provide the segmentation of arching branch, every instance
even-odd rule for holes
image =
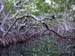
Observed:
[[[48,30],[54,33],[59,37],[67,39],[65,38],[67,37],[71,37],[66,35],[67,36],[63,36],[53,30],[50,30],[47,24],[43,22],[42,24],[44,24],[47,29]]]
[[[50,30],[47,24],[43,22],[40,22],[43,20],[38,18],[34,15],[30,14],[25,14],[27,15],[21,16],[17,18],[16,19],[13,23],[9,28],[4,36],[5,37],[6,37],[8,33],[13,26],[17,21],[18,20],[22,19],[26,17],[30,17],[34,19],[34,20],[43,24],[44,24],[48,31],[49,30],[51,32],[52,32],[57,35],[57,36],[62,38],[62,37],[66,39],[66,37],[71,37],[69,36],[63,36],[53,30]]]
[[[8,29],[6,33],[6,35],[5,33],[3,37],[6,37],[8,33],[13,26],[17,21],[18,20],[22,19],[26,17],[32,17],[35,21],[39,21],[41,20],[36,17],[36,16],[29,14],[25,14],[27,15],[21,16],[17,18],[16,19],[13,23]]]

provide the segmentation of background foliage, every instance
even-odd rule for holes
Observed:
[[[41,19],[44,18],[51,18],[51,16],[56,16],[58,17],[60,22],[64,21],[62,19],[66,16],[62,16],[65,15],[64,13],[66,13],[66,15],[69,14],[70,16],[67,16],[65,22],[66,21],[67,23],[70,17],[71,16],[71,21],[73,22],[75,19],[73,18],[75,18],[74,14],[75,12],[75,8],[74,10],[75,6],[75,0],[49,0],[48,2],[45,0],[22,0],[22,2],[17,4],[17,6],[21,6],[20,8],[16,8],[14,7],[14,3],[18,1],[19,0],[4,0],[3,4],[4,2],[4,15],[1,15],[4,17],[0,19],[4,20],[2,19],[4,19],[6,15],[8,15],[9,12],[10,14],[10,16],[15,16],[13,15],[17,12],[15,11],[19,11],[19,12],[16,16],[16,17],[21,16],[23,16],[25,14],[31,14],[35,15],[39,18]],[[68,41],[69,40],[64,41],[60,42],[62,43],[57,43],[56,39],[49,39],[43,40],[43,36],[42,38],[41,36],[42,40],[38,40],[38,43],[34,42],[37,40],[33,41],[33,39],[31,45],[27,45],[27,48],[26,46],[22,46],[22,48],[17,45],[17,46],[16,48],[13,48],[13,50],[10,55],[10,56],[14,55],[15,56],[74,56],[75,52],[75,47],[70,50],[68,50],[68,46],[72,46],[72,44],[70,45],[68,44],[72,42]],[[52,20],[52,21],[47,20],[47,22],[46,22],[51,29],[51,26],[57,26],[58,22],[56,20]],[[28,17],[26,21],[33,22],[34,22],[34,20],[30,20]],[[50,36],[46,36],[45,38],[50,38],[52,37],[53,38],[58,36],[52,36],[54,37]],[[23,20],[18,21],[21,22],[25,20]],[[11,13],[8,11],[12,11]],[[14,21],[12,19],[12,21],[10,23]],[[1,55],[5,55],[3,54],[5,53],[1,54]],[[60,14],[64,14],[62,15]],[[65,42],[67,43],[64,43]],[[14,50],[15,49],[15,52]]]

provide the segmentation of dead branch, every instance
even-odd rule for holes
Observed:
[[[49,30],[51,32],[55,33],[58,37],[63,38],[67,39],[65,38],[69,37],[71,36],[64,36],[63,34],[63,36],[53,30],[50,30],[47,24],[43,22],[42,24],[44,24],[48,31]]]
[[[4,8],[3,2],[0,1],[1,5],[0,12],[1,14],[3,12]]]
[[[39,20],[36,16],[32,15],[28,14],[30,15],[25,14],[27,15],[21,16],[18,18],[16,18],[16,19],[13,23],[9,28],[6,33],[3,37],[6,37],[8,33],[13,26],[17,21],[18,20],[22,19],[26,17],[30,17],[35,18],[33,19],[39,21]]]
[[[55,33],[58,37],[62,37],[66,38],[67,37],[71,37],[69,36],[63,36],[53,30],[50,30],[47,24],[46,23],[42,23],[41,20],[42,19],[37,18],[35,15],[27,14],[23,16],[21,16],[17,18],[16,19],[14,22],[9,28],[4,36],[5,37],[6,37],[8,33],[13,26],[17,21],[18,20],[22,19],[26,17],[32,17],[35,21],[40,22],[46,26],[47,30],[49,30],[51,32]]]
[[[18,0],[17,2],[14,2],[14,7],[17,8],[21,8],[21,6],[16,6],[21,3],[22,0]]]

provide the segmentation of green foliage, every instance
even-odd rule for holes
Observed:
[[[41,8],[41,12],[42,11],[46,13],[47,13],[50,8],[48,3],[41,4],[44,6],[41,6],[40,10]]]
[[[35,2],[41,3],[45,1],[46,0],[35,0]]]
[[[14,9],[13,6],[13,0],[6,0],[4,3],[5,12],[7,12]]]
[[[70,11],[71,10],[72,0],[52,0],[50,7],[52,9],[52,11],[54,11],[54,13],[60,13],[60,12]],[[53,12],[52,13],[53,13]]]
[[[50,8],[49,4],[47,3],[36,3],[37,9],[43,11],[41,12],[47,13]]]
[[[26,13],[31,14],[38,16],[39,16],[40,13],[37,11],[33,11],[31,10]]]
[[[30,2],[34,2],[39,3],[45,2],[45,0],[30,0]]]
[[[23,4],[23,7],[21,2],[22,9],[26,9],[27,8],[28,9],[27,13],[34,14],[34,15],[38,15],[39,17],[40,13],[38,12],[42,11],[41,12],[45,14],[45,13],[52,14],[62,12],[64,12],[66,9],[67,11],[71,9],[72,0],[51,0],[51,4],[46,3],[45,0],[30,0],[30,4],[28,4],[24,6]],[[13,0],[6,0],[4,3],[5,7],[5,11],[8,12],[10,10],[14,9],[13,6]],[[30,8],[35,7],[37,8],[32,9]],[[31,6],[30,7],[30,5],[31,5]],[[39,11],[36,11],[37,10]],[[52,12],[53,11],[55,12]]]

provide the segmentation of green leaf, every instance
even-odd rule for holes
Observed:
[[[44,2],[46,0],[34,0],[37,1],[40,3]]]
[[[42,11],[46,13],[47,13],[50,8],[49,4],[48,3],[44,3],[42,7],[41,5],[41,9],[40,7],[41,11]]]
[[[37,9],[41,8],[40,3],[36,3]]]
[[[4,7],[6,12],[8,12],[10,10],[14,9],[13,6],[13,1],[12,0],[10,1],[8,0],[4,2]]]
[[[38,16],[41,14],[37,11],[33,11],[31,10],[26,13],[31,14]]]

